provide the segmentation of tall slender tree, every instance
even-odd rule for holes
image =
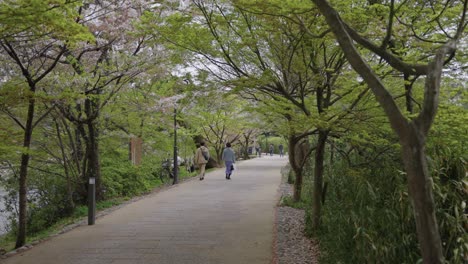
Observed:
[[[432,191],[432,184],[425,153],[425,144],[427,136],[437,111],[440,83],[444,64],[448,63],[457,49],[457,43],[462,38],[466,38],[465,30],[467,25],[466,18],[468,1],[448,1],[443,4],[436,2],[405,1],[401,3],[393,0],[388,5],[388,21],[384,35],[382,45],[375,44],[375,40],[363,36],[344,20],[327,0],[312,0],[320,10],[336,37],[348,60],[356,72],[360,74],[375,95],[386,114],[394,131],[398,136],[402,149],[402,155],[408,179],[408,186],[413,206],[419,242],[424,263],[443,263],[444,259],[439,231],[435,213],[435,206]],[[410,119],[403,115],[391,94],[379,77],[366,61],[366,57],[360,53],[356,47],[356,43],[380,57],[396,70],[405,74],[426,76],[424,98],[421,110],[416,117]],[[425,53],[426,59],[426,64],[415,64],[402,60],[390,52],[387,43],[400,34],[394,30],[397,25],[401,28],[408,27],[414,38],[428,39],[432,45]],[[426,35],[420,37],[418,28],[404,23],[407,10],[402,11],[403,7],[415,8],[417,13],[412,18],[424,20],[431,28],[435,24],[432,36]],[[426,21],[423,16],[428,12],[433,15]],[[453,12],[458,15],[452,17]]]
[[[59,91],[68,93],[69,97],[61,102],[58,106],[64,116],[75,125],[77,150],[74,154],[76,160],[80,161],[80,167],[82,186],[86,186],[89,178],[95,178],[96,186],[96,196],[98,200],[102,198],[102,184],[99,151],[99,124],[102,110],[118,93],[122,89],[135,79],[137,75],[147,70],[146,63],[139,55],[147,51],[144,47],[144,37],[133,37],[128,33],[132,30],[131,19],[137,19],[141,14],[140,7],[137,2],[127,1],[116,2],[112,1],[102,1],[84,6],[79,9],[81,18],[76,20],[93,32],[96,42],[89,42],[65,49],[65,60],[61,60],[62,68],[61,74],[66,78],[70,86],[56,87]],[[84,197],[87,192],[83,187],[81,193]],[[73,86],[73,90],[68,89]]]
[[[91,40],[85,28],[75,22],[77,14],[76,10],[80,3],[74,2],[58,3],[54,1],[12,1],[0,3],[1,30],[0,35],[0,45],[3,51],[17,67],[24,80],[23,84],[28,87],[27,100],[27,112],[24,123],[15,117],[15,122],[22,127],[24,132],[19,177],[19,207],[18,234],[16,244],[16,248],[23,246],[26,238],[27,202],[27,186],[28,166],[30,158],[30,149],[32,142],[32,133],[34,128],[45,116],[48,112],[39,117],[36,116],[36,93],[40,87],[39,83],[53,71],[64,54],[66,46],[80,39]]]

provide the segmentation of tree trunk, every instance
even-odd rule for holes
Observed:
[[[248,135],[244,135],[245,143],[244,141],[245,145],[243,148],[243,158],[244,160],[248,160],[249,158],[249,154],[248,150],[249,146],[250,136]]]
[[[294,188],[294,193],[293,198],[295,202],[299,202],[302,196],[303,176],[305,160],[307,159],[308,155],[307,156],[308,150],[308,143],[306,139],[299,139],[294,135],[288,137],[288,150],[289,156],[288,154],[290,164],[293,171],[295,175]],[[303,145],[298,143],[305,143]]]
[[[435,211],[435,207],[432,190],[432,182],[430,178],[425,152],[424,139],[417,136],[419,134],[416,128],[410,128],[411,132],[402,142],[402,147],[405,169],[407,173],[410,197],[413,204],[413,209],[416,223],[418,238],[424,263],[443,263],[443,252],[441,242]]]
[[[287,180],[288,184],[293,184],[294,182],[294,172],[291,170],[289,170]]]
[[[415,67],[405,63],[372,44],[353,30],[342,21],[338,13],[326,0],[313,0],[327,21],[353,69],[357,71],[368,85],[384,110],[394,131],[398,134],[402,147],[404,164],[408,179],[409,190],[413,206],[421,252],[424,263],[444,263],[441,240],[435,215],[435,206],[432,193],[432,185],[429,174],[424,149],[425,139],[433,122],[438,106],[438,98],[443,65],[447,62],[447,55],[455,53],[457,43],[464,29],[463,22],[466,16],[463,16],[455,38],[453,38],[440,47],[436,48],[433,61],[426,65]],[[423,105],[420,112],[416,118],[409,122],[401,112],[393,97],[376,74],[365,61],[354,45],[354,40],[387,61],[393,68],[405,73],[415,75],[426,75]],[[466,4],[461,12],[466,13]]]
[[[95,177],[96,199],[98,202],[102,198],[101,177],[99,157],[99,150],[97,130],[93,120],[88,120],[87,127],[88,125],[88,178]]]
[[[295,135],[290,135],[288,138],[288,152],[289,162],[293,171],[295,175],[294,187],[294,191],[293,198],[295,202],[300,201],[301,197],[302,185],[302,171],[299,167],[297,163],[297,156],[298,154],[296,150],[298,140],[293,136]]]
[[[303,170],[301,169],[298,169],[294,170],[295,175],[294,190],[293,199],[295,202],[299,202],[301,199],[302,194],[303,176]]]
[[[99,146],[98,131],[95,123],[99,115],[99,110],[97,106],[91,99],[87,98],[85,102],[85,110],[87,117],[86,123],[88,131],[87,144],[86,142],[87,150],[86,149],[88,162],[87,165],[87,175],[86,184],[89,178],[94,177],[95,179],[95,196],[97,201],[101,200],[102,196],[102,189],[101,182],[102,182],[100,169],[99,150]]]
[[[320,225],[322,203],[323,197],[323,179],[324,165],[325,147],[329,131],[319,130],[317,146],[315,152],[315,157],[314,180],[313,207],[313,220],[312,224],[313,230],[317,231]]]
[[[216,161],[222,168],[223,164],[222,157],[222,153],[224,149],[222,148],[215,148],[216,156]]]
[[[73,162],[77,169],[77,174],[81,176],[83,176],[82,177],[84,181],[84,176],[85,174],[83,169],[86,168],[83,164],[85,159],[86,159],[86,150],[83,149],[86,148],[87,140],[86,141],[87,136],[82,133],[84,130],[84,128],[82,124],[78,124],[75,129],[73,134],[71,134],[71,131],[68,131],[69,135],[69,139],[74,149],[73,152]],[[84,145],[82,139],[85,139],[85,143]],[[75,141],[72,140],[75,139]]]
[[[209,161],[206,166],[206,169],[211,168],[218,167],[218,163],[221,167],[223,166],[222,157],[222,153],[224,149],[224,144],[215,142],[216,143],[210,142],[211,144],[208,145],[208,147],[205,143],[205,147],[206,147],[210,150],[210,147],[209,145],[212,145],[212,149],[214,149],[214,152],[215,156],[211,155],[213,152],[213,151],[210,151],[210,160]],[[210,166],[214,166],[209,168],[209,164],[211,164]]]
[[[67,185],[67,197],[69,201],[70,209],[74,209],[75,207],[74,201],[73,198],[73,189],[70,172],[69,169],[69,164],[68,159],[65,152],[65,148],[63,142],[58,121],[55,119],[54,121],[56,125],[57,138],[59,142],[60,152],[61,150],[62,159]]]
[[[27,209],[27,180],[28,168],[30,156],[29,152],[31,143],[33,127],[33,123],[35,108],[35,99],[34,97],[35,87],[31,87],[30,90],[34,95],[30,95],[28,106],[28,110],[26,124],[24,132],[23,151],[21,158],[21,163],[19,179],[19,208],[18,231],[17,238],[15,248],[21,247],[25,244],[26,236]]]
[[[409,75],[405,73],[404,76],[405,97],[405,99],[407,112],[411,114],[413,113],[413,105],[412,92],[412,88],[413,82],[409,80]]]
[[[89,151],[89,138],[86,132],[85,125],[82,121],[76,123],[76,146],[78,151],[76,157],[79,164],[77,165],[79,169],[80,174],[80,186],[83,187],[79,189],[82,202],[87,201],[88,193],[88,175]]]

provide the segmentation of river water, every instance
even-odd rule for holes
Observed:
[[[0,211],[0,235],[6,233],[6,228],[7,220],[6,213]],[[0,189],[0,210],[2,210],[5,208],[4,203],[3,196],[7,193],[2,189]]]

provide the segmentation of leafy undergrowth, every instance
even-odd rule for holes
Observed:
[[[54,234],[58,233],[68,226],[76,223],[80,221],[84,220],[88,213],[88,210],[86,206],[79,206],[73,212],[72,216],[59,219],[56,223],[49,227],[27,237],[26,244],[45,239]],[[96,205],[96,209],[98,212],[121,204],[130,199],[129,197],[121,197],[119,198],[115,198],[104,201],[98,202]],[[13,232],[9,232],[0,238],[0,248],[8,252],[14,249],[16,240],[16,236]]]
[[[76,206],[70,216],[61,218],[56,220],[55,223],[39,231],[27,236],[26,244],[27,244],[46,239],[52,235],[59,233],[65,228],[70,225],[72,225],[81,221],[86,221],[88,213],[88,209],[86,205]],[[97,213],[102,211],[122,204],[134,198],[147,194],[164,186],[170,185],[172,182],[172,178],[170,182],[162,183],[159,181],[155,181],[153,186],[151,186],[151,191],[147,192],[137,192],[133,197],[127,196],[110,198],[96,203],[96,209]],[[15,230],[10,232],[0,237],[0,252],[5,253],[14,250],[15,246],[16,238]],[[181,171],[179,178],[180,181],[196,176],[196,172],[189,173],[185,171]]]
[[[302,200],[301,200],[297,202],[294,201],[293,197],[289,196],[284,196],[281,198],[280,205],[281,206],[285,206],[294,208],[299,209],[305,210],[307,206],[307,205],[306,201]]]

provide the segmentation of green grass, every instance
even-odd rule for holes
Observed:
[[[307,206],[307,202],[303,200],[298,201],[300,202],[295,202],[291,196],[283,196],[280,201],[280,206],[285,206],[294,208],[299,209],[305,210]]]

